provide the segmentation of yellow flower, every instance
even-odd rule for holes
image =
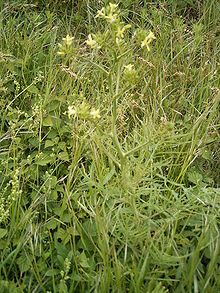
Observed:
[[[153,32],[150,31],[150,32],[142,42],[141,44],[141,48],[142,48],[146,47],[149,52],[150,50],[149,44],[155,39],[156,39],[155,34],[154,36]]]
[[[90,112],[90,116],[91,115],[93,119],[100,119],[101,118],[99,109],[95,110],[97,109],[92,108]]]
[[[97,43],[93,38],[92,40],[92,36],[90,33],[88,36],[87,42],[86,40],[86,44],[92,48],[98,48],[99,50],[100,47],[100,45],[99,47]]]
[[[63,51],[59,51],[58,50],[57,55],[62,56],[66,55],[65,54],[65,52]]]
[[[75,115],[76,114],[76,110],[71,106],[69,106],[68,109],[68,115],[69,119],[70,117]]]
[[[96,15],[95,18],[102,17],[106,16],[105,15],[105,8],[104,7],[100,10],[98,10]]]
[[[109,5],[110,8],[112,12],[115,11],[118,6],[118,4],[114,4],[110,2]]]
[[[117,19],[118,15],[116,14],[110,13],[106,16],[104,17],[111,23],[115,22]]]
[[[104,7],[100,10],[98,10],[96,15],[95,18],[103,18],[110,22],[111,23],[115,22],[117,20],[118,16],[118,14],[117,13],[113,13],[117,10],[118,4],[109,3],[109,4],[106,9],[105,7],[104,9]]]
[[[117,30],[117,37],[120,38],[124,38],[124,34],[125,30],[130,28],[132,26],[129,24],[127,25],[126,25],[122,28],[118,27]]]
[[[66,37],[67,38],[63,38],[64,43],[68,46],[72,45],[74,38],[75,37],[70,37],[68,33]]]
[[[113,12],[116,12],[118,5],[119,4],[114,4],[110,2],[108,8],[107,6],[107,11],[109,11],[109,14],[107,15],[105,15],[105,17],[107,20],[108,21],[111,23],[115,22],[117,20],[118,16],[118,14]]]
[[[125,66],[124,66],[127,71],[131,72],[134,65],[133,64],[129,64]]]
[[[65,54],[65,49],[63,45],[59,43],[58,46],[59,48],[59,52],[58,50],[57,55],[62,56],[66,55]]]

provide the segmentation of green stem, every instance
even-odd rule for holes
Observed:
[[[116,127],[117,115],[117,100],[119,91],[120,77],[120,64],[118,64],[117,78],[116,82],[116,86],[115,95],[113,99],[113,110],[112,127],[112,138],[113,144],[114,144],[120,158],[121,164],[121,165],[122,170],[125,163],[125,155],[122,149],[122,147],[118,139]]]

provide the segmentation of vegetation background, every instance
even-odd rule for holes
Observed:
[[[0,292],[151,292],[155,293],[172,292],[211,292],[216,293],[220,291],[219,218],[220,191],[219,186],[219,148],[220,46],[220,2],[216,0],[159,0],[152,1],[130,0],[114,2],[117,7],[107,1],[83,0],[56,1],[0,0]],[[101,17],[96,17],[98,9]]]

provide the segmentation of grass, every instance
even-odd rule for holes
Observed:
[[[117,8],[108,7],[108,1],[18,1],[0,1],[0,160],[0,292],[9,292],[213,292],[219,292],[219,159],[218,155],[219,139],[219,90],[220,6],[217,0],[203,1],[120,1]],[[116,20],[112,22],[108,19],[110,12],[115,13]],[[96,18],[98,9],[104,14],[102,18]],[[157,39],[149,36],[151,30]]]

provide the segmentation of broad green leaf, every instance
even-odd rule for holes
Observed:
[[[38,89],[35,85],[32,85],[28,87],[27,90],[29,92],[33,94],[39,94],[39,90]]]
[[[54,129],[51,129],[47,137],[49,139],[58,139],[59,142],[59,138],[56,136],[58,136],[58,132]]]
[[[48,229],[50,229],[54,230],[58,225],[58,221],[54,219],[52,219],[48,222],[47,223],[46,225]]]
[[[201,174],[195,171],[191,171],[193,172],[188,172],[188,180],[193,183],[197,185],[198,184],[202,181],[203,178]]]
[[[58,145],[58,147],[62,150],[64,150],[66,146],[66,143],[64,142],[60,142]]]
[[[49,269],[45,274],[45,276],[52,277],[50,276],[55,276],[60,274],[60,270],[58,269]]]
[[[56,186],[57,182],[57,177],[55,176],[50,176],[50,180],[49,178],[51,188],[54,188]]]
[[[31,146],[36,147],[40,146],[39,145],[39,138],[38,137],[36,138],[37,137],[33,137],[28,140]]]
[[[0,250],[1,250],[5,249],[8,245],[8,244],[7,240],[5,240],[1,239],[0,242]]]
[[[65,152],[60,152],[58,155],[58,157],[59,159],[64,161],[68,161],[69,159],[68,153],[64,151]]]
[[[59,293],[68,293],[69,292],[68,289],[67,285],[66,285],[64,280],[61,280],[59,286]]]
[[[56,201],[58,197],[57,191],[56,190],[52,190],[49,196],[49,197],[51,200]]]
[[[49,155],[49,154],[42,153],[40,154],[37,156],[36,155],[35,164],[42,166],[45,166],[49,163],[53,162],[54,158]]]
[[[86,256],[84,251],[80,254],[79,259],[79,261],[80,265],[84,268],[89,268],[90,267],[88,261],[87,257]]]
[[[62,245],[64,244],[57,242],[59,241],[55,241],[55,247],[58,255],[61,255],[63,258],[64,259],[66,258],[70,250],[68,245]]]
[[[94,222],[89,221],[91,220],[87,220],[83,223],[82,227],[83,225],[83,229],[87,232],[85,233],[88,233],[88,235],[93,236],[97,236],[97,230],[96,223]]]
[[[47,108],[49,112],[52,111],[53,111],[59,107],[60,103],[60,101],[56,100],[52,100],[54,101],[50,101],[50,102],[47,106]]]
[[[50,115],[48,116],[47,117],[43,119],[43,126],[51,126],[52,128],[53,124],[53,121],[51,116]]]
[[[63,242],[63,244],[65,244],[69,242],[71,236],[69,236],[71,235],[67,233],[66,230],[65,230],[61,228],[60,227],[56,233],[55,232],[55,237],[58,241],[60,238]]]
[[[62,216],[61,221],[65,223],[70,223],[72,219],[72,217],[70,213],[64,213]]]
[[[65,258],[63,256],[59,255],[57,255],[57,258],[59,262],[61,265],[61,266],[65,266],[64,265]]]
[[[28,257],[25,253],[21,253],[23,254],[17,259],[17,263],[19,267],[19,268],[22,273],[28,271],[31,266],[31,262],[29,258]]]
[[[45,144],[45,148],[47,148],[52,146],[56,143],[54,141],[50,140],[46,140]]]

